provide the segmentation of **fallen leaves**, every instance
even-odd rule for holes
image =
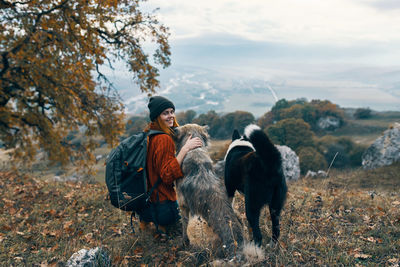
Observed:
[[[367,259],[371,257],[371,255],[360,253],[356,253],[355,255],[354,253],[354,258],[361,259]]]
[[[103,245],[109,248],[113,264],[125,266],[140,266],[145,263],[152,265],[159,263],[169,263],[176,266],[187,266],[190,252],[172,251],[171,247],[179,240],[179,236],[165,244],[155,243],[151,234],[143,238],[140,233],[130,234],[129,214],[117,210],[106,204],[110,200],[104,201],[105,187],[100,185],[64,183],[56,185],[29,180],[25,182],[18,181],[18,189],[14,191],[12,182],[8,180],[6,186],[0,187],[1,194],[0,201],[4,208],[0,222],[0,248],[5,246],[10,247],[8,255],[0,254],[0,259],[17,266],[23,263],[15,261],[14,257],[21,257],[29,263],[40,263],[44,258],[49,259],[56,256],[57,261],[66,261],[70,255],[82,248]],[[278,250],[266,250],[271,260],[279,265],[288,266],[306,262],[319,265],[332,265],[345,263],[352,266],[361,265],[378,265],[395,266],[399,264],[398,256],[388,252],[400,247],[400,243],[392,240],[397,234],[400,221],[399,196],[380,194],[372,200],[365,191],[348,191],[341,188],[335,188],[334,192],[317,188],[315,184],[306,185],[291,184],[289,197],[281,217],[281,237]],[[260,224],[265,242],[269,242],[271,227],[268,209],[260,217]],[[245,218],[243,198],[238,197],[235,201],[236,208],[240,207],[240,215],[245,223]],[[36,189],[35,196],[29,192]],[[49,261],[42,264],[52,266]],[[12,208],[11,214],[6,212]]]
[[[384,242],[383,241],[381,238],[375,238],[371,236],[370,237],[366,237],[360,236],[360,240],[361,239],[368,242],[380,244]]]
[[[371,256],[371,255],[364,253],[363,253],[361,248],[357,248],[355,249],[350,249],[348,252],[348,254],[353,256],[354,258],[359,259],[365,259],[363,260],[370,258]]]
[[[391,203],[393,206],[399,206],[400,205],[400,201],[395,201]]]

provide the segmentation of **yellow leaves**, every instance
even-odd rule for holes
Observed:
[[[77,125],[87,126],[95,121],[100,122],[103,114],[111,115],[110,121],[121,121],[120,113],[123,108],[117,100],[110,98],[100,108],[98,105],[99,95],[95,90],[96,83],[93,79],[94,64],[102,65],[111,54],[107,53],[117,47],[131,60],[143,62],[143,55],[127,51],[134,51],[139,44],[129,42],[133,39],[130,34],[113,32],[107,27],[102,28],[104,35],[99,35],[99,23],[112,26],[117,16],[122,18],[117,30],[124,28],[130,33],[134,29],[142,36],[151,34],[144,27],[139,29],[134,25],[124,25],[133,21],[136,16],[141,17],[141,13],[136,9],[139,4],[135,1],[124,1],[110,0],[108,1],[89,1],[67,2],[42,16],[39,22],[37,31],[31,35],[27,32],[20,31],[20,36],[8,36],[16,31],[7,31],[7,38],[9,47],[4,50],[16,52],[8,54],[9,62],[16,63],[4,73],[5,80],[0,81],[1,88],[7,88],[9,82],[17,84],[30,94],[18,96],[23,100],[16,102],[15,108],[21,112],[20,116],[26,118],[19,120],[14,118],[13,123],[9,118],[13,111],[8,109],[4,115],[4,121],[9,127],[18,128],[27,128],[25,132],[17,132],[17,135],[7,139],[7,144],[14,144],[17,139],[24,140],[17,144],[24,148],[15,150],[14,157],[20,160],[33,160],[35,150],[42,149],[49,153],[49,159],[67,164],[72,154],[78,163],[84,161],[86,155],[90,158],[92,146],[88,147],[83,146],[87,153],[76,154],[68,147],[61,146],[62,138],[57,131],[53,129],[54,125],[40,125],[41,132],[36,129],[30,130],[37,124],[39,116],[30,116],[34,113],[41,115],[37,110],[28,110],[24,103],[27,98],[33,99],[39,92],[46,97],[41,100],[49,110],[47,114],[54,121],[58,122],[64,128],[72,128]],[[146,74],[139,78],[146,82],[148,74],[152,80],[156,72],[152,65],[148,64],[146,56],[142,69],[133,69],[133,75],[140,72]],[[39,1],[30,1],[27,10],[31,8],[37,12],[48,10],[55,6],[55,2],[43,4]],[[115,141],[123,126],[117,129],[111,128],[105,141]],[[162,27],[149,20],[149,28],[161,31]],[[20,14],[12,20],[13,25],[20,23],[19,19],[24,18],[23,14]],[[51,145],[46,146],[46,141],[40,136],[48,136],[49,141],[56,137],[55,141],[51,141]],[[99,130],[99,125],[96,130],[91,131],[95,134],[107,132]],[[3,30],[0,34],[1,41],[5,38]],[[61,11],[64,15],[62,20],[59,15]],[[165,34],[161,33],[160,38],[164,38]],[[97,94],[91,99],[90,94]],[[30,136],[25,139],[21,136]],[[34,144],[40,144],[39,148]],[[117,35],[119,39],[115,41]]]
[[[304,192],[310,192],[311,189],[307,187],[303,187]]]
[[[355,248],[357,249],[352,249],[348,250],[348,252],[347,253],[357,259],[363,259],[363,260],[367,259],[371,257],[371,255],[363,253],[361,248]]]
[[[66,221],[63,226],[64,231],[68,232],[66,233],[70,233],[74,232],[74,230],[73,226],[75,223],[71,220],[67,221]]]
[[[371,255],[362,253],[358,253],[354,254],[354,257],[358,259],[367,259],[371,257]]]
[[[400,206],[400,201],[397,201],[397,200],[391,203],[393,206]]]
[[[360,240],[361,239],[365,241],[377,244],[382,244],[383,242],[382,238],[375,238],[371,236],[367,237],[360,236]]]
[[[64,197],[65,198],[68,200],[72,200],[74,197],[75,192],[73,191],[71,191],[67,193]]]
[[[49,210],[44,211],[45,216],[47,214],[51,216],[55,217],[57,213],[57,211],[53,209]]]
[[[51,237],[60,238],[63,234],[63,232],[58,230],[57,231],[55,230],[51,230],[47,228],[46,228],[42,230],[41,233],[44,237]]]

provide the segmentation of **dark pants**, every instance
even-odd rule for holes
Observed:
[[[177,201],[166,200],[162,202],[156,203],[150,203],[149,207],[137,213],[139,214],[140,221],[148,222],[152,222],[159,225],[165,226],[173,224],[177,222],[180,218],[178,205]]]

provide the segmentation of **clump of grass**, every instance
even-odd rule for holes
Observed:
[[[64,264],[73,253],[83,248],[103,247],[107,250],[114,266],[133,266],[143,264],[158,266],[178,265],[185,266],[207,264],[217,259],[217,255],[210,250],[181,247],[181,236],[177,234],[163,244],[153,237],[153,231],[143,232],[138,231],[138,221],[133,221],[137,233],[132,233],[130,225],[130,214],[113,208],[107,199],[107,189],[103,183],[68,183],[47,182],[34,177],[17,175],[11,172],[0,172],[0,262],[6,266],[31,266]],[[270,247],[271,225],[267,208],[262,213],[260,221],[263,238],[264,259],[258,262],[253,266],[278,265],[288,266],[301,265],[394,266],[400,262],[400,194],[398,190],[400,183],[400,163],[371,171],[360,170],[341,172],[337,171],[331,172],[330,177],[325,179],[303,179],[289,184],[289,194],[281,218],[281,237],[278,246]],[[236,194],[235,199],[236,211],[246,225],[243,196]],[[248,237],[247,227],[244,231]]]

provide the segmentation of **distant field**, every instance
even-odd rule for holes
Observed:
[[[400,123],[400,112],[394,111],[384,112],[374,113],[370,118],[366,119],[356,119],[349,117],[346,120],[344,126],[332,133],[332,135],[337,136],[347,136],[354,140],[356,143],[370,144],[392,125],[396,122]]]
[[[400,123],[400,112],[394,111],[389,112],[374,112],[370,118],[366,119],[355,119],[351,117],[351,112],[347,112],[346,120],[344,126],[334,132],[327,133],[336,136],[342,136],[349,137],[356,142],[362,144],[369,145],[392,125],[396,122]],[[29,168],[24,171],[34,174],[36,177],[40,177],[45,180],[52,180],[56,176],[71,176],[75,174],[75,170],[72,168],[67,168],[63,170],[56,166],[54,167],[50,167],[47,162],[39,162],[34,164],[32,168]],[[111,149],[106,145],[105,145],[95,150],[95,156],[101,155],[103,157],[95,164],[94,168],[97,172],[93,178],[96,181],[104,183],[105,171],[105,159]],[[212,158],[215,161],[223,159],[227,148],[229,146],[230,140],[212,140],[210,142],[209,151]],[[5,168],[9,165],[9,159],[5,150],[0,149],[0,167]]]

